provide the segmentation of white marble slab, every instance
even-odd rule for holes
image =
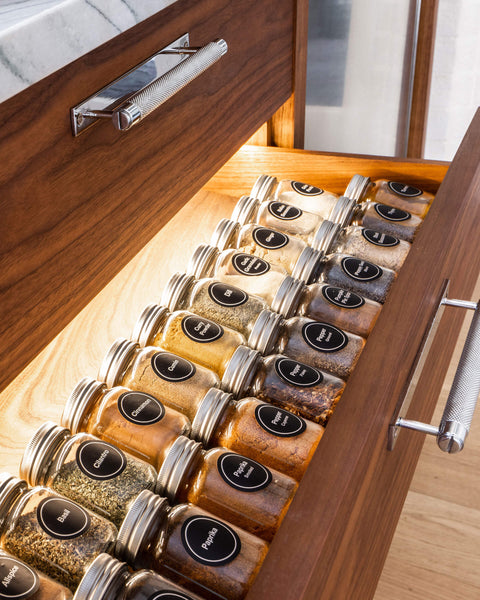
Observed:
[[[177,0],[0,0],[0,102],[7,99],[123,32],[171,4]]]

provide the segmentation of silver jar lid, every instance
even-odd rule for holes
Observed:
[[[270,310],[262,310],[254,324],[248,340],[248,345],[262,354],[270,354],[273,352],[284,318],[279,314]]]
[[[237,348],[229,361],[224,373],[221,384],[221,389],[231,393],[237,398],[241,396],[250,385],[256,373],[257,366],[261,359],[261,353],[243,345]]]
[[[222,391],[216,388],[210,388],[200,403],[192,423],[191,436],[197,441],[203,444],[208,445],[213,434],[225,410],[233,402],[233,395]]]
[[[94,561],[90,564],[79,584],[74,595],[73,600],[116,600],[123,596],[122,592],[127,578],[129,574],[128,566],[106,553],[102,553],[96,557]]]
[[[260,205],[260,201],[256,198],[249,196],[242,196],[235,206],[232,214],[231,219],[243,225],[251,222],[256,210]]]
[[[322,252],[315,250],[311,247],[306,247],[300,255],[293,269],[292,274],[293,277],[302,281],[308,284],[317,281],[320,273],[324,256]]]
[[[183,482],[183,479],[200,454],[202,450],[201,444],[184,436],[179,436],[171,446],[159,470],[157,480],[156,493],[167,498],[172,503],[176,502],[176,497]]]
[[[258,177],[249,195],[257,199],[261,202],[269,198],[272,194],[273,188],[277,185],[278,181],[275,177],[263,174]]]
[[[72,391],[64,407],[60,422],[62,426],[68,428],[73,434],[78,433],[81,429],[81,425],[86,415],[101,397],[107,388],[106,384],[89,377],[85,377],[80,380]]]
[[[147,305],[137,320],[132,333],[132,339],[142,347],[150,345],[153,339],[165,322],[170,313],[167,307],[155,304]]]
[[[208,244],[200,244],[195,250],[189,262],[187,269],[187,273],[192,275],[197,279],[211,276],[213,274],[215,263],[220,251],[216,246],[212,246]]]
[[[137,557],[145,542],[149,540],[152,534],[156,529],[155,525],[161,520],[168,510],[169,506],[166,498],[157,495],[148,490],[143,490],[135,499],[124,519],[119,529],[115,546],[115,555],[135,567]]]
[[[224,218],[219,221],[210,239],[210,245],[215,246],[221,251],[234,247],[236,247],[236,240],[241,225],[238,222]]]
[[[126,370],[136,351],[140,345],[134,341],[130,341],[124,338],[118,338],[111,346],[105,355],[100,366],[97,377],[99,382],[105,382],[108,387],[112,388],[119,384]]]
[[[271,306],[272,310],[280,314],[285,318],[291,318],[297,311],[298,306],[304,290],[306,286],[305,282],[288,275],[282,282],[273,299]]]
[[[358,202],[360,202],[367,189],[371,182],[370,178],[355,173],[351,179],[343,195]]]
[[[161,299],[161,304],[167,307],[169,311],[173,311],[177,310],[179,304],[185,300],[185,297],[189,290],[191,285],[195,282],[195,278],[190,274],[177,272],[172,275],[168,281],[163,291]]]
[[[0,533],[3,527],[5,519],[13,503],[21,493],[27,490],[27,482],[14,476],[7,472],[2,472],[0,475]]]
[[[19,472],[21,478],[27,481],[30,486],[44,485],[47,471],[56,453],[65,440],[71,435],[70,430],[49,421],[40,426],[28,443],[26,447],[20,463]]]
[[[328,220],[324,220],[316,233],[312,242],[312,247],[317,250],[328,254],[333,245],[336,241],[341,230],[341,225]]]
[[[345,196],[341,196],[337,201],[335,205],[332,209],[328,218],[329,221],[340,224],[342,228],[343,227],[347,226],[351,223],[356,212],[358,206],[355,200],[352,199]]]

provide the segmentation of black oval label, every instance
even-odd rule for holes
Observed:
[[[303,211],[297,207],[280,202],[270,202],[268,205],[268,211],[275,217],[281,220],[294,220],[299,218],[303,213]]]
[[[193,315],[182,318],[181,326],[183,331],[191,340],[202,343],[208,343],[213,342],[222,337],[224,331],[222,327],[216,323],[205,318],[200,317]]]
[[[209,285],[208,290],[209,296],[216,304],[227,307],[236,307],[244,304],[248,299],[248,295],[240,289],[233,286],[218,282],[216,282]]]
[[[348,339],[345,333],[339,329],[331,325],[320,322],[311,322],[304,325],[302,329],[302,334],[305,341],[314,349],[324,352],[335,352],[344,348],[348,344]]]
[[[347,257],[342,259],[341,263],[343,271],[352,278],[359,281],[372,281],[378,279],[383,274],[383,270],[377,265],[361,259],[352,257]]]
[[[306,428],[306,422],[301,418],[287,411],[268,404],[261,404],[255,408],[255,417],[260,426],[267,432],[279,437],[294,437],[304,432]]]
[[[411,218],[411,214],[408,212],[397,208],[382,204],[375,204],[375,210],[379,216],[389,221],[394,221],[396,222],[405,221]]]
[[[297,387],[312,387],[323,381],[323,375],[321,371],[309,365],[287,358],[282,357],[275,361],[275,369],[278,375],[285,381]]]
[[[37,507],[37,519],[39,524],[46,533],[52,537],[58,539],[70,539],[78,537],[87,531],[90,525],[90,516],[84,509],[77,504],[69,500],[58,497],[50,497],[42,500]]]
[[[251,459],[235,453],[224,453],[218,458],[217,467],[220,474],[226,483],[237,490],[245,492],[257,492],[267,487],[272,482],[272,474],[268,469],[259,463]]]
[[[76,457],[77,463],[82,472],[90,478],[96,480],[107,480],[112,479],[120,475],[124,470],[127,463],[126,458],[122,451],[108,443],[94,440],[82,442],[77,450]]]
[[[149,596],[147,600],[192,600],[191,596],[187,596],[187,595],[180,592],[169,590],[165,590],[154,593],[153,595]]]
[[[249,276],[257,276],[262,275],[270,270],[270,264],[266,261],[255,256],[243,253],[236,253],[232,258],[232,263],[237,272]]]
[[[292,181],[291,184],[292,188],[298,193],[302,195],[309,196],[313,196],[323,194],[324,190],[315,186],[296,181]]]
[[[344,289],[332,286],[326,286],[322,288],[322,293],[325,299],[332,304],[338,307],[350,309],[356,309],[362,307],[365,303],[365,299],[359,295]]]
[[[196,373],[196,368],[193,363],[177,355],[167,352],[160,352],[153,355],[151,361],[152,368],[156,375],[162,379],[167,381],[178,382],[190,379]]]
[[[424,192],[420,189],[415,187],[401,182],[389,181],[388,186],[390,190],[402,197],[408,197],[408,198],[420,196]]]
[[[0,556],[0,599],[11,599],[22,600],[30,597],[38,591],[39,587],[39,579],[36,573],[26,564],[14,558],[4,556]]]
[[[393,236],[380,232],[369,229],[362,229],[362,236],[370,243],[377,246],[386,247],[391,247],[396,246],[400,243],[399,239]]]
[[[267,228],[256,228],[253,232],[253,238],[256,243],[260,246],[267,249],[279,249],[285,246],[289,241],[288,236],[280,232],[275,231]]]
[[[148,425],[153,424],[161,420],[165,414],[165,409],[162,403],[152,396],[145,393],[132,391],[124,393],[118,398],[117,405],[119,411],[124,418],[130,422],[140,425]]]
[[[202,564],[212,566],[221,566],[227,564],[236,558],[241,549],[241,544],[240,539],[236,532],[226,524],[211,517],[198,516],[194,516],[185,520],[182,526],[181,533],[182,542],[187,553],[194,559]]]

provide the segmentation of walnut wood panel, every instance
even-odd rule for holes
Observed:
[[[2,213],[0,243],[0,386],[4,386],[91,299],[238,148],[292,93],[294,5],[291,0],[278,0],[231,2],[227,0],[180,0],[173,5],[4,103],[0,115],[0,209]],[[70,133],[69,109],[185,32],[190,32],[191,45],[202,45],[221,36],[229,43],[229,53],[172,99],[127,133],[119,133],[106,121],[74,139]]]

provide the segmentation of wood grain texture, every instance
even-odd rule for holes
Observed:
[[[279,0],[232,2],[228,0],[181,0],[1,105],[0,120],[0,209],[2,215],[0,237],[0,389],[20,371],[67,323],[117,273],[239,147],[292,94],[293,1]],[[202,45],[221,36],[229,43],[229,52],[221,60],[129,132],[118,132],[108,123],[101,123],[78,138],[71,137],[69,109],[188,30],[192,45]]]

